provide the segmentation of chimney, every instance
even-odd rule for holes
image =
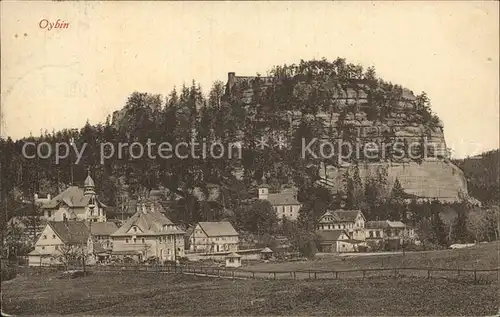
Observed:
[[[51,196],[49,193],[47,196],[47,200],[51,200]]]
[[[36,192],[34,195],[34,199],[37,200],[38,199],[38,195]]]
[[[228,92],[231,93],[231,89],[235,82],[235,72],[229,72],[228,75],[228,84],[227,82],[228,88]]]

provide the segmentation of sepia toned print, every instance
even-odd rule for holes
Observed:
[[[2,315],[185,316],[442,316],[498,316],[500,283],[499,10],[494,2],[94,2],[41,2],[1,2],[0,214]]]

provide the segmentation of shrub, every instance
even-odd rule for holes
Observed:
[[[6,281],[12,279],[16,277],[17,271],[14,267],[10,266],[5,266],[1,268],[1,281]]]

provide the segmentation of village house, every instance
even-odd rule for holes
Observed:
[[[348,210],[338,209],[333,211],[328,211],[320,217],[318,224],[318,230],[322,231],[329,230],[345,230],[350,238],[356,240],[365,241],[365,224],[366,220],[363,214],[360,210]]]
[[[91,233],[93,240],[99,242],[105,250],[112,250],[112,242],[111,235],[118,230],[118,226],[113,222],[109,221],[107,222],[93,222],[95,223],[90,222],[89,225]]]
[[[106,222],[107,219],[105,210],[106,206],[99,200],[95,191],[95,184],[89,173],[84,182],[84,189],[77,186],[70,186],[64,191],[48,201],[44,201],[40,207],[44,219],[51,221],[62,221],[66,219],[71,220],[83,220],[95,222]]]
[[[90,228],[82,221],[65,221],[59,222],[49,221],[35,244],[35,249],[28,254],[28,262],[29,266],[38,266],[60,264],[68,263],[70,260],[77,261],[82,261],[82,257],[86,259],[86,264],[91,264],[95,262],[94,251],[100,251],[101,247],[92,241],[90,233]]]
[[[117,231],[111,234],[112,242],[112,256],[123,259],[128,258],[138,261],[142,261],[153,258],[163,261],[175,261],[184,256],[184,232],[162,213],[163,210],[160,204],[154,201],[143,201],[137,204],[137,209],[134,215],[127,220]]]
[[[351,239],[347,231],[343,229],[338,230],[321,230],[317,232],[320,240],[320,252],[330,253],[351,252],[357,251],[357,246],[361,241]]]
[[[383,221],[367,221],[365,225],[366,237],[366,241],[369,246],[374,247],[384,244],[389,248],[399,248],[402,243],[406,240],[411,241],[415,240],[416,236],[413,228],[404,224],[403,222],[399,221],[392,221],[387,220]]]
[[[238,250],[239,239],[239,235],[230,222],[223,221],[221,222],[199,222],[187,232],[189,248],[190,252],[213,252],[236,251]]]
[[[278,218],[281,219],[286,218],[293,221],[297,220],[299,215],[299,211],[302,205],[297,199],[297,195],[295,190],[290,188],[288,189],[284,189],[278,193],[269,193],[269,188],[265,185],[259,188],[258,198],[261,200],[265,200],[269,201]]]

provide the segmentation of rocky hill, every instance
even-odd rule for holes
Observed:
[[[349,159],[334,165],[323,164],[319,171],[322,183],[330,186],[334,193],[342,189],[343,175],[356,164],[361,178],[365,180],[382,168],[387,171],[388,187],[392,186],[397,178],[405,192],[420,200],[435,199],[445,202],[453,202],[468,199],[467,183],[462,171],[449,160],[449,153],[443,131],[444,127],[441,121],[428,109],[428,98],[424,95],[416,96],[411,90],[374,80],[364,79],[331,80],[324,80],[319,84],[308,77],[294,81],[289,93],[306,95],[304,102],[309,102],[307,95],[329,93],[330,103],[317,109],[312,116],[322,123],[323,132],[320,138],[325,140],[348,141],[352,144],[359,145],[362,153],[366,145],[372,142],[383,147],[385,142],[402,144],[405,154],[398,157],[387,154],[374,160],[358,156],[356,160]],[[267,77],[238,76],[230,71],[226,87],[226,95],[238,99],[248,107],[258,106],[267,95],[280,93],[280,87],[289,84],[279,76]],[[305,113],[299,105],[294,107],[283,116],[291,122],[297,122],[305,116],[311,116],[311,113]]]

